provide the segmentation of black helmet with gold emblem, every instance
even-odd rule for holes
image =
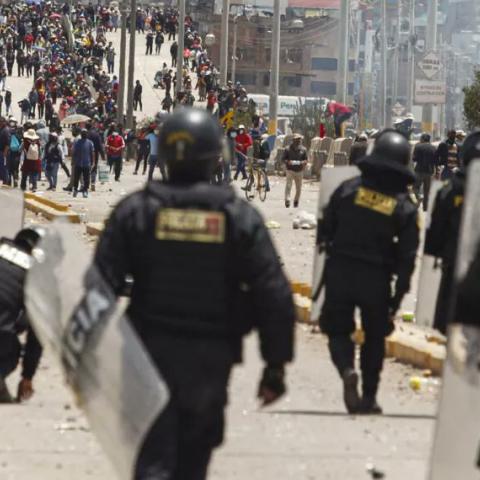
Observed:
[[[167,162],[169,181],[173,183],[186,183],[209,180],[218,164],[218,160],[222,154],[224,142],[222,129],[216,119],[206,111],[194,108],[182,108],[167,117],[161,128],[159,138],[159,157]]]

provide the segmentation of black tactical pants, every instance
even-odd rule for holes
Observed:
[[[446,334],[448,317],[450,312],[453,282],[453,278],[454,270],[452,266],[443,266],[442,275],[436,304],[434,322],[434,328],[440,331],[441,333]]]
[[[144,339],[146,345],[169,388],[171,398],[167,407],[157,420],[147,436],[137,462],[135,480],[205,480],[212,451],[223,442],[224,410],[227,400],[227,385],[232,363],[231,347],[223,341],[189,338],[168,337],[156,338],[150,335],[148,340]]]
[[[6,378],[9,375],[16,369],[21,357],[21,345],[16,334],[1,333],[0,336],[0,377]]]
[[[374,397],[377,391],[385,353],[385,337],[391,333],[392,325],[389,318],[390,274],[383,268],[363,262],[350,259],[330,259],[325,270],[325,299],[320,320],[322,331],[328,335],[330,355],[341,377],[347,368],[354,368],[354,344],[350,337],[355,329],[354,313],[356,308],[360,310],[363,329],[365,333],[365,342],[361,348],[361,365],[364,395]]]

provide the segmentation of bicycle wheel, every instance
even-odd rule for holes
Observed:
[[[267,192],[268,179],[265,171],[261,170],[259,173],[258,182],[259,182],[257,187],[260,200],[263,202],[266,200]]]
[[[245,186],[245,193],[246,199],[251,202],[254,198],[255,192],[255,181],[253,173],[250,173]]]

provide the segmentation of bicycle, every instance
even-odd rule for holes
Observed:
[[[259,198],[263,203],[266,199],[269,184],[267,175],[265,171],[265,160],[255,159],[248,159],[248,176],[245,188],[244,186],[246,199],[251,202],[254,198],[257,193]]]

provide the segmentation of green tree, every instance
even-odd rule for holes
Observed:
[[[319,102],[311,103],[307,104],[299,99],[297,105],[294,110],[294,114],[291,121],[291,127],[293,132],[302,134],[304,137],[304,143],[308,149],[311,143],[311,140],[319,135],[320,128],[320,124],[325,124],[327,136],[334,137],[334,127],[332,122],[325,117],[324,106]]]
[[[464,87],[463,91],[465,95],[464,102],[464,117],[468,127],[471,131],[475,128],[480,127],[480,70],[475,72],[475,79],[471,86]]]

